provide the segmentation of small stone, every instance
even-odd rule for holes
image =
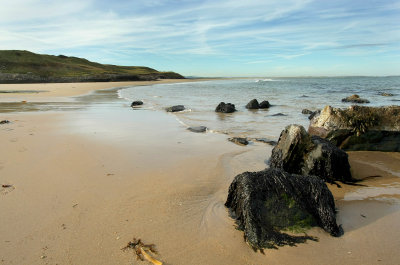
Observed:
[[[182,105],[176,105],[174,106],[173,106],[166,108],[166,111],[169,112],[177,112],[185,110],[185,107]]]
[[[192,132],[198,133],[202,133],[207,131],[207,127],[203,126],[197,126],[193,127],[189,127],[186,129]]]
[[[1,122],[0,120],[0,124],[7,124],[11,122],[7,120],[2,120]]]
[[[44,259],[48,257],[44,255],[43,255],[39,257],[42,259]]]
[[[246,138],[236,137],[231,137],[233,138],[228,138],[228,140],[236,144],[241,145],[248,145],[249,143],[247,139]]]
[[[131,107],[133,107],[143,105],[143,102],[141,101],[134,101],[131,103]]]

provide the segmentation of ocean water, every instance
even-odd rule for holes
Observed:
[[[169,84],[157,84],[149,86],[130,87],[119,90],[119,97],[130,101],[141,100],[145,103],[141,108],[157,111],[163,111],[167,107],[174,105],[185,105],[186,111],[171,114],[184,126],[206,126],[210,132],[227,134],[231,136],[257,138],[266,138],[272,140],[277,140],[281,131],[289,124],[299,124],[308,127],[309,123],[308,116],[301,113],[304,108],[312,110],[322,109],[326,105],[343,108],[349,107],[352,103],[342,103],[341,99],[356,93],[362,98],[368,99],[370,103],[362,105],[373,106],[400,105],[400,77],[336,77],[334,78],[292,78],[240,79],[218,80]],[[268,109],[262,110],[246,110],[245,105],[254,98],[259,101],[268,100],[272,106]],[[233,103],[238,111],[231,114],[221,114],[214,111],[219,102]],[[380,95],[384,92],[394,94],[389,97]],[[280,116],[273,116],[280,113]]]

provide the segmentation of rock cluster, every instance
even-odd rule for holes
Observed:
[[[246,106],[247,109],[262,109],[269,108],[270,106],[269,102],[267,101],[263,101],[260,103],[256,100],[258,99],[254,99],[250,101]]]
[[[308,130],[310,134],[322,137],[344,150],[386,151],[396,152],[400,151],[400,106],[373,107],[359,106],[352,106],[346,109],[334,108],[330,106],[326,106],[322,111],[311,120]]]

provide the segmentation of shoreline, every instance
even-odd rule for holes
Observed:
[[[111,82],[93,82],[71,83],[46,83],[24,84],[0,84],[0,102],[18,102],[22,101],[37,102],[44,102],[49,101],[54,102],[67,101],[71,101],[73,97],[85,95],[98,90],[109,89],[133,86],[144,86],[156,84],[176,83],[195,82],[207,81],[216,79],[160,79],[162,80],[150,81],[133,81]],[[3,93],[7,91],[11,91],[15,93]]]
[[[113,94],[104,96],[110,103],[99,107],[90,98],[83,104],[92,104],[96,108],[62,111],[15,113],[0,113],[0,119],[10,119],[10,124],[0,125],[0,137],[3,141],[0,156],[0,184],[12,185],[13,189],[2,189],[0,193],[0,207],[2,214],[0,221],[0,264],[129,264],[136,260],[132,252],[120,250],[134,237],[140,238],[146,243],[155,243],[160,254],[156,257],[167,264],[377,264],[396,264],[400,257],[397,252],[400,234],[395,228],[400,216],[398,205],[381,199],[383,190],[378,188],[397,187],[400,156],[396,153],[366,152],[349,152],[353,173],[362,179],[376,174],[382,177],[368,178],[363,182],[367,187],[344,185],[340,189],[333,185],[327,185],[333,193],[339,211],[338,222],[343,224],[345,234],[338,238],[331,237],[318,228],[310,229],[309,234],[319,237],[320,242],[309,242],[293,247],[286,246],[275,250],[266,250],[266,256],[252,251],[243,241],[243,232],[237,231],[224,205],[229,185],[235,175],[247,171],[256,171],[265,168],[264,160],[270,155],[272,147],[263,144],[241,147],[228,142],[223,134],[197,134],[189,132],[169,114],[157,111],[133,110],[127,104],[113,103]],[[398,200],[400,195],[394,192],[383,196]],[[35,94],[37,100],[46,100],[41,95]],[[67,100],[65,94],[54,96]],[[20,89],[35,89],[28,86]]]

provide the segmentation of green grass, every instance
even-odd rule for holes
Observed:
[[[57,56],[36,54],[28,51],[14,50],[0,50],[0,73],[23,74],[31,74],[43,77],[80,77],[97,75],[98,76],[110,74],[125,75],[162,75],[166,78],[182,78],[182,76],[173,72],[160,72],[152,68],[140,66],[120,66],[103,64],[92,62],[82,58],[73,57],[69,57],[62,55]]]

